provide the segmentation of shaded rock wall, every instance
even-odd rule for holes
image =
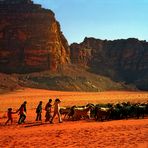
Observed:
[[[71,59],[72,63],[77,64],[81,63],[85,68],[86,65],[90,67],[90,70],[96,73],[107,76],[111,77],[113,80],[120,81],[124,81],[128,83],[134,83],[138,81],[140,80],[138,79],[145,79],[142,81],[147,87],[144,87],[148,89],[148,84],[145,80],[147,80],[148,78],[148,43],[145,41],[140,41],[136,39],[132,38],[125,40],[115,40],[113,41],[101,40],[93,38],[85,38],[83,42],[79,44],[75,43],[70,46],[71,50]]]
[[[11,72],[21,73],[37,71],[46,70],[57,70],[61,66],[70,62],[69,57],[69,47],[67,41],[61,31],[59,23],[56,20],[54,14],[51,10],[48,10],[41,8],[41,5],[33,4],[33,2],[29,0],[7,0],[0,2],[0,60],[0,72],[13,73]]]

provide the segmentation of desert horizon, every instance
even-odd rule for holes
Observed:
[[[26,88],[25,88],[11,92],[8,92],[0,95],[0,102],[3,108],[5,107],[2,105],[8,103],[8,106],[10,105],[9,103],[13,103],[14,106],[15,104],[15,102],[20,102],[20,105],[23,101],[27,101],[33,103],[32,100],[36,102],[43,101],[45,104],[51,97],[54,101],[56,98],[60,98],[64,106],[80,105],[84,105],[88,103],[94,103],[94,104],[101,103],[105,104],[106,103],[115,103],[120,102],[129,101],[133,103],[142,102],[140,103],[148,101],[148,92],[146,91],[117,91],[113,90],[113,91],[95,92],[73,92],[59,91],[55,91],[40,89]],[[1,109],[0,111],[5,111]],[[34,105],[36,104],[31,104]]]

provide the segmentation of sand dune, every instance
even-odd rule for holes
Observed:
[[[84,121],[70,122],[66,122],[61,124],[57,123],[52,125],[50,124],[46,124],[35,126],[25,127],[24,125],[18,126],[14,125],[5,127],[1,126],[0,143],[0,147],[29,147],[27,148],[34,147],[36,148],[41,147],[52,147],[50,148],[59,147],[85,147],[89,148],[100,147],[100,148],[105,147],[115,147],[120,148],[118,147],[139,148],[147,148],[148,146],[148,119],[143,119],[145,120],[122,120],[118,121],[100,122],[96,122],[90,121],[92,122]]]
[[[58,123],[56,119],[52,125],[48,123],[45,124],[43,120],[43,123],[38,122],[37,124],[34,120],[35,118],[35,108],[39,101],[43,99],[43,106],[45,105],[49,98],[53,98],[58,97],[62,100],[61,106],[70,106],[74,104],[85,104],[90,102],[93,103],[102,103],[129,100],[133,102],[141,102],[148,101],[148,92],[111,92],[91,93],[63,92],[40,90],[27,89],[7,94],[0,95],[0,148],[15,148],[13,147],[19,148],[23,147],[28,148],[37,148],[39,147],[44,148],[48,147],[52,148],[56,147],[60,148],[71,147],[93,148],[97,147],[104,148],[108,147],[117,148],[126,148],[124,147],[133,148],[148,148],[148,118],[136,120],[138,119],[121,120],[101,122],[97,122],[93,120],[69,121],[65,121],[62,123]],[[18,116],[16,113],[14,116],[14,121],[13,125],[4,126],[4,122],[6,121],[6,118],[3,118],[6,111],[8,107],[12,107],[15,111],[24,100],[28,100],[27,109],[27,119],[25,124],[21,125],[17,125]],[[45,113],[43,110],[43,119]]]

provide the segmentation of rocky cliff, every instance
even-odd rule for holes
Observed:
[[[148,43],[145,41],[139,41],[138,39],[130,38],[126,40],[122,39],[123,40],[106,41],[108,40],[101,40],[93,38],[85,38],[83,42],[79,44],[75,43],[74,43],[70,46],[71,50],[71,59],[72,63],[81,65],[85,67],[88,66],[90,70],[96,73],[101,75],[110,77],[115,81],[124,81],[127,83],[132,83],[136,84],[137,87],[141,89],[146,90],[148,89]]]
[[[17,89],[24,87],[44,88],[47,89],[77,91],[93,91],[116,90],[136,90],[136,86],[141,89],[148,90],[148,43],[145,41],[140,41],[136,39],[120,40],[110,41],[91,38],[87,38],[80,44],[75,43],[70,46],[70,49],[67,41],[61,31],[60,24],[56,21],[54,13],[50,10],[42,8],[41,5],[35,4],[30,0],[0,0],[0,85],[0,93]]]
[[[18,73],[33,72],[35,71],[50,70],[54,71],[61,67],[61,66],[70,62],[69,55],[69,47],[67,41],[61,32],[59,23],[56,21],[53,11],[42,8],[41,5],[35,4],[30,0],[1,0],[0,3],[0,72],[13,73],[13,72]]]

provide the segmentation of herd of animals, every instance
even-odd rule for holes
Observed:
[[[133,118],[137,118],[137,119],[146,117],[147,115],[148,117],[148,102],[143,103],[139,103],[121,102],[123,103],[110,104],[112,103],[104,104],[95,104],[97,105],[92,104],[88,104],[85,106],[79,106],[65,107],[61,107],[60,110],[61,115],[63,115],[65,119],[77,120],[84,119],[94,119],[98,121],[111,120],[115,120]]]

